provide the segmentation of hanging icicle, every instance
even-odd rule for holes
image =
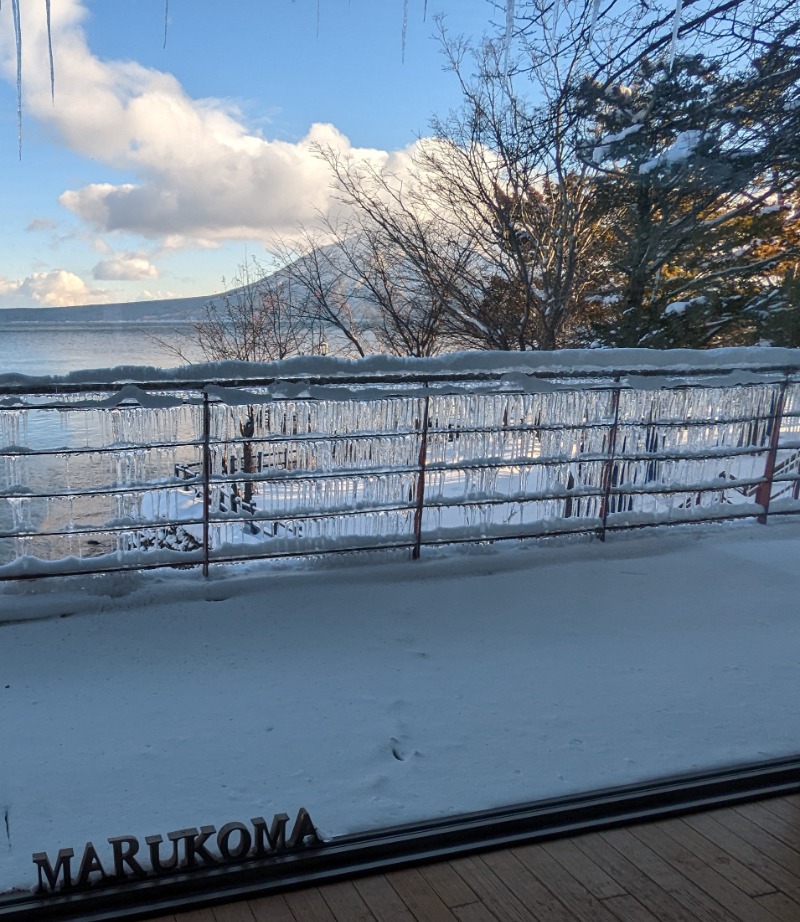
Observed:
[[[163,47],[166,48],[167,42],[168,21],[169,5],[169,0],[165,0],[165,5],[164,28],[164,42]]]
[[[401,40],[402,45],[401,54],[401,60],[403,64],[405,60],[406,43],[408,19],[408,0],[404,0],[402,29]]]
[[[320,4],[320,0],[317,0],[316,19],[316,38],[319,39],[320,30],[321,8]]]
[[[16,45],[17,83],[18,123],[18,133],[19,155],[20,161],[22,156],[22,55],[21,32],[19,0],[12,0],[12,14],[14,26]]]
[[[676,53],[678,33],[680,27],[683,2],[683,0],[676,0],[676,4],[671,41],[668,63],[668,69],[670,73],[672,70]]]
[[[45,0],[46,12],[46,19],[49,57],[51,90],[51,99],[54,103],[54,61],[52,41],[51,20],[51,0]]]
[[[515,14],[515,4],[514,0],[506,0],[506,21],[504,43],[504,72],[508,75],[509,67],[509,58],[513,33]]]
[[[600,5],[601,0],[594,0],[592,10],[592,15],[589,30],[588,40],[591,44],[599,17]]]
[[[426,21],[427,17],[428,0],[424,0],[423,15],[423,21]]]

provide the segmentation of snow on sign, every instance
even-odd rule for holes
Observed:
[[[162,835],[145,836],[149,862],[136,856],[142,851],[140,840],[133,836],[108,837],[109,850],[104,860],[92,842],[86,842],[76,876],[73,876],[72,859],[76,856],[73,848],[60,848],[53,864],[46,852],[33,853],[32,859],[38,871],[38,892],[42,894],[53,893],[58,890],[81,891],[106,883],[115,884],[164,876],[172,873],[198,870],[274,856],[320,845],[321,841],[308,812],[300,808],[291,832],[287,837],[288,814],[284,813],[275,814],[269,827],[263,817],[252,818],[250,827],[240,822],[228,822],[218,829],[212,825],[182,829],[166,834],[172,848],[161,853]]]

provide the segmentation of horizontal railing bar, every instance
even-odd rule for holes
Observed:
[[[58,396],[77,393],[112,393],[131,386],[147,393],[173,393],[198,394],[209,386],[242,390],[283,385],[336,386],[399,385],[428,385],[432,383],[497,383],[509,374],[521,375],[535,380],[566,381],[573,382],[602,380],[610,382],[603,388],[608,389],[635,387],[614,379],[628,377],[689,379],[706,377],[715,379],[725,375],[743,372],[751,374],[792,376],[800,373],[800,364],[766,363],[725,367],[686,367],[682,365],[655,367],[620,366],[612,368],[513,369],[464,373],[448,370],[440,372],[367,373],[355,376],[337,375],[298,375],[266,376],[262,378],[207,378],[191,382],[170,380],[113,382],[91,381],[78,382],[64,381],[48,384],[29,382],[14,384],[0,382],[0,395],[16,396],[23,395]],[[753,387],[776,382],[748,382],[741,384],[712,384],[711,387]],[[270,399],[297,402],[308,398],[293,396],[266,396]],[[691,387],[696,385],[679,381],[677,387]],[[370,395],[367,399],[384,399],[383,395],[376,397]],[[404,395],[385,395],[389,397],[400,397]]]
[[[114,535],[190,526],[202,524],[202,519],[194,519],[190,520],[169,520],[140,522],[123,525],[119,524],[113,524],[93,526],[76,526],[67,531],[12,531],[0,532],[0,539],[18,538],[27,540],[37,538],[60,537],[66,538],[73,537],[83,537],[95,535]]]
[[[346,554],[362,552],[412,549],[414,545],[413,541],[374,545],[367,545],[326,549],[303,549],[275,552],[271,554],[229,555],[218,555],[213,558],[213,563],[240,563],[246,560],[262,560],[326,556],[330,554]],[[84,576],[93,573],[112,573],[159,569],[179,569],[189,567],[200,567],[203,561],[199,558],[185,561],[177,560],[148,563],[138,563],[128,566],[110,566],[92,570],[76,568],[54,572],[29,573],[11,576],[4,575],[0,564],[0,580],[38,579],[47,577]],[[200,553],[193,551],[188,553],[195,554]]]
[[[608,462],[608,455],[600,451],[572,456],[538,456],[534,458],[491,459],[492,463],[471,462],[467,463],[449,462],[430,462],[428,466],[429,471],[476,470],[529,466],[553,466],[565,464],[582,464]],[[663,453],[643,453],[621,455],[614,459],[617,464],[632,462],[688,461],[712,460],[763,454],[769,451],[768,445],[763,447],[733,447],[704,452],[667,454]]]
[[[602,486],[577,488],[560,492],[554,491],[526,494],[510,494],[502,497],[470,498],[454,498],[449,502],[447,498],[426,501],[426,508],[450,508],[468,505],[493,505],[518,504],[551,500],[578,499],[603,496],[604,492]],[[653,483],[642,487],[624,486],[612,486],[608,488],[609,495],[622,497],[629,496],[668,495],[686,493],[706,493],[736,491],[744,487],[757,486],[768,481],[765,477],[732,480],[713,484],[706,482],[679,484]],[[782,477],[772,477],[772,484],[800,482],[800,475],[789,475]]]
[[[567,536],[596,534],[602,523],[598,516],[587,517],[587,524],[582,527],[564,529],[560,528],[547,529],[525,533],[504,534],[500,533],[480,536],[468,535],[424,539],[423,544],[427,546],[440,546],[483,543],[491,544],[500,541],[516,541],[535,540]],[[656,527],[670,527],[710,523],[758,517],[760,506],[749,507],[752,511],[731,513],[721,516],[689,516],[685,519],[675,519],[630,523],[613,523],[610,517],[605,530],[621,531]]]
[[[175,479],[170,481],[154,483],[139,483],[122,487],[115,486],[57,491],[39,492],[16,492],[12,493],[0,492],[0,499],[22,499],[62,499],[144,494],[175,489],[183,490],[194,488],[196,480]]]
[[[265,476],[265,472],[244,473],[238,471],[233,474],[221,475],[213,475],[209,482],[213,486],[250,483],[254,485],[262,484],[276,484],[352,478],[357,479],[371,477],[386,477],[396,474],[416,473],[417,469],[413,464],[406,466],[345,469],[328,472],[303,471],[297,475],[293,472],[288,472],[286,477]],[[41,492],[0,492],[0,499],[29,499],[76,498],[98,496],[109,496],[157,492],[168,489],[197,492],[202,489],[202,479],[199,475],[191,479],[176,478],[172,480],[153,483],[138,483],[125,486],[112,486],[100,488]]]
[[[279,524],[286,521],[314,521],[318,519],[338,519],[348,516],[376,515],[389,512],[400,512],[413,511],[414,507],[413,503],[406,504],[396,503],[383,506],[373,506],[362,508],[342,508],[311,512],[279,513],[259,515],[255,513],[247,515],[237,510],[224,513],[214,512],[209,517],[209,524],[221,526],[235,524],[249,525],[267,522]],[[34,538],[79,536],[111,534],[126,534],[163,529],[180,528],[203,525],[203,517],[190,519],[173,519],[145,520],[133,523],[90,526],[77,526],[68,531],[14,531],[0,532],[0,539],[17,538],[29,539]]]
[[[283,469],[246,473],[239,471],[227,475],[215,474],[209,482],[213,485],[242,484],[276,484],[339,479],[360,479],[417,473],[416,465],[352,468],[330,471],[290,471]],[[440,473],[467,471],[493,471],[497,470],[600,463],[608,460],[608,455],[601,453],[588,453],[578,456],[521,457],[510,459],[499,458],[487,459],[483,462],[429,462],[428,471]],[[199,489],[202,485],[199,478],[190,479],[178,478],[157,483],[141,483],[103,488],[40,492],[0,492],[0,499],[56,499],[145,494],[171,489],[190,491]],[[737,446],[717,449],[713,452],[668,454],[664,453],[632,454],[617,457],[614,463],[618,467],[631,463],[656,463],[672,461],[705,461],[765,454],[769,447]],[[800,445],[780,446],[781,451],[800,450]],[[744,483],[738,479],[730,483]],[[280,476],[274,476],[280,470]]]
[[[214,483],[275,483],[382,475],[388,473],[415,473],[419,468],[415,465],[378,468],[361,467],[330,471],[308,470],[294,471],[278,468],[267,471],[245,473],[240,471],[227,475],[214,475]],[[554,466],[566,464],[597,463],[607,461],[609,456],[604,453],[586,453],[581,455],[545,456],[520,456],[513,458],[487,458],[482,462],[428,462],[426,470],[442,472],[466,470],[491,470],[520,467]],[[710,460],[763,454],[770,450],[768,446],[732,446],[720,448],[711,452],[666,454],[662,452],[624,455],[614,459],[617,464],[628,462],[644,462]],[[800,444],[787,446],[780,446],[780,450],[800,450]],[[189,485],[195,481],[184,481]]]
[[[11,450],[7,447],[0,447],[0,457],[19,458],[74,456],[97,454],[119,454],[125,452],[138,452],[154,450],[168,450],[191,447],[202,447],[202,440],[189,440],[191,441],[155,442],[122,444],[94,447],[90,446],[72,447],[65,447],[49,449],[26,449],[15,451]]]
[[[69,577],[111,573],[134,572],[161,569],[178,569],[190,567],[199,567],[202,563],[202,559],[195,560],[147,563],[139,561],[135,564],[124,566],[117,565],[99,568],[89,569],[74,568],[55,571],[46,570],[36,573],[24,573],[8,576],[1,573],[4,566],[0,565],[0,581],[37,580],[52,577]],[[3,620],[3,624],[12,624],[16,622]],[[80,558],[87,561],[95,558]],[[44,561],[52,564],[55,561]],[[96,560],[102,560],[99,556]]]

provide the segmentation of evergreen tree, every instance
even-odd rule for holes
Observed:
[[[798,86],[800,51],[782,41],[773,44],[741,72],[733,73],[699,55],[678,57],[672,65],[640,60],[626,85],[603,86],[599,81],[586,81],[579,90],[576,109],[583,120],[582,155],[597,171],[596,207],[614,230],[609,273],[596,298],[604,307],[596,332],[601,342],[623,346],[701,346],[760,341],[769,328],[783,342],[793,323],[771,323],[771,314],[792,310],[793,286],[780,280],[795,267],[798,254],[796,192],[800,163],[798,155]]]

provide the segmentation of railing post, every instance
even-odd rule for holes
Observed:
[[[606,536],[608,512],[613,469],[615,461],[615,454],[619,419],[620,387],[620,377],[616,376],[614,389],[612,393],[612,400],[613,420],[609,431],[608,452],[608,457],[604,465],[601,483],[603,489],[600,513],[601,521],[600,540],[605,541]]]
[[[757,520],[760,524],[766,524],[768,515],[780,436],[788,384],[788,375],[781,385],[770,421],[770,439],[764,469],[763,481],[759,486],[755,495],[756,504],[763,507],[763,511],[758,515]]]
[[[211,476],[210,433],[210,407],[208,394],[204,389],[203,396],[203,454],[202,458],[203,480],[203,531],[202,536],[203,558],[203,574],[205,578],[209,575],[210,549],[210,537],[209,533]]]
[[[419,471],[416,494],[416,506],[414,518],[414,546],[411,559],[419,559],[421,551],[422,533],[422,520],[424,508],[424,498],[427,456],[427,445],[429,422],[429,396],[427,392],[427,382],[425,382],[426,394],[424,399],[420,442],[419,455]]]

